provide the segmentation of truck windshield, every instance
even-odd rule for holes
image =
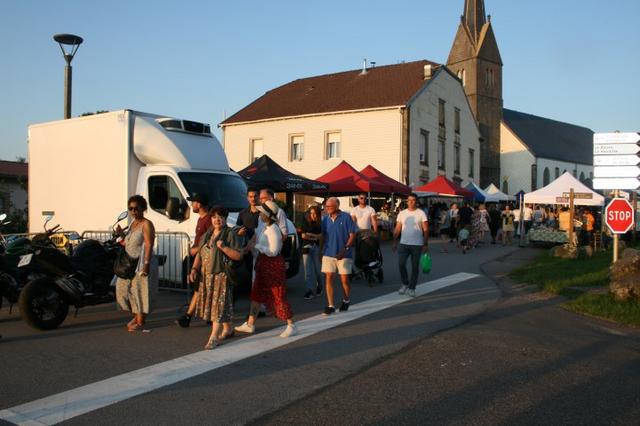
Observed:
[[[247,188],[244,182],[239,176],[213,173],[189,172],[180,172],[179,176],[189,194],[207,194],[209,201],[209,207],[220,205],[225,207],[231,212],[237,212],[248,206],[248,202],[246,198]]]

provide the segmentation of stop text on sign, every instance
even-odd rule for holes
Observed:
[[[627,221],[631,219],[632,215],[633,214],[629,211],[609,211],[607,217],[608,220],[613,221]]]

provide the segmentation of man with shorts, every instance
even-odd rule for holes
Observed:
[[[354,243],[357,229],[353,220],[349,214],[339,210],[339,199],[332,197],[326,201],[325,207],[327,214],[323,219],[321,227],[322,233],[323,252],[321,272],[325,274],[326,292],[328,304],[324,311],[324,315],[330,315],[335,313],[334,298],[333,277],[336,271],[339,275],[343,291],[343,300],[339,308],[341,312],[348,310],[350,302],[350,289],[349,276],[352,272],[353,258],[352,247]]]
[[[209,215],[208,198],[206,194],[194,194],[186,200],[190,201],[193,213],[198,214],[199,218],[196,226],[195,237],[190,250],[191,266],[200,246],[200,241],[203,236],[212,226],[211,216]],[[187,312],[176,321],[179,326],[183,328],[189,327],[191,319],[195,312],[198,299],[198,286],[199,282],[192,282],[194,290]],[[188,271],[186,276],[189,277]]]

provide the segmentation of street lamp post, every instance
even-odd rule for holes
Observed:
[[[64,118],[67,119],[71,117],[71,104],[72,82],[72,71],[71,62],[80,45],[83,41],[82,37],[70,34],[57,34],[52,37],[59,44],[66,62],[65,71],[64,98]]]

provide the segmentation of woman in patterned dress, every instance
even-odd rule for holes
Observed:
[[[261,303],[267,305],[277,318],[287,322],[287,327],[279,336],[285,338],[296,334],[296,329],[291,308],[286,296],[286,271],[284,259],[280,254],[282,246],[282,234],[277,224],[277,214],[279,209],[276,203],[272,201],[267,201],[257,208],[260,212],[260,218],[265,224],[264,231],[259,235],[253,248],[258,254],[255,265],[255,277],[251,293],[251,308],[248,320],[240,326],[235,328],[236,331],[250,334],[255,331],[255,323]],[[251,249],[250,243],[245,250]]]
[[[202,273],[202,280],[198,290],[198,301],[195,314],[206,321],[212,321],[212,328],[208,341],[204,348],[209,350],[214,348],[218,343],[233,334],[231,327],[233,312],[233,285],[227,271],[231,261],[239,261],[243,258],[241,239],[226,223],[228,212],[224,207],[215,206],[210,209],[212,228],[204,235],[189,278],[192,283],[198,279],[198,273]]]

